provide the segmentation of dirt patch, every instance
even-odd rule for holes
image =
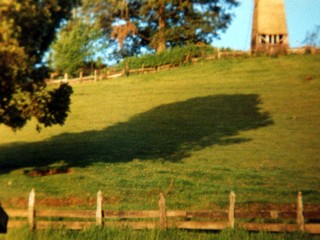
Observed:
[[[61,198],[45,198],[37,197],[36,200],[36,207],[45,208],[56,208],[81,207],[79,208],[84,207],[95,206],[96,204],[96,198],[92,197],[85,198],[81,198],[73,196],[69,196],[71,197]],[[10,208],[27,208],[28,206],[28,198],[14,197],[16,198],[10,198],[12,199],[6,201],[2,201],[2,205],[5,207]]]
[[[71,196],[67,197],[52,197],[48,198],[36,197],[36,208],[78,208],[89,209],[96,206],[96,197],[83,197],[83,198],[75,196]],[[15,197],[1,202],[2,206],[6,208],[15,208],[28,209],[28,197],[21,198],[23,197]],[[107,197],[103,199],[103,204],[110,205],[116,205],[120,203],[120,199],[113,197]]]
[[[71,170],[70,168],[62,167],[54,168],[47,167],[43,168],[35,168],[30,170],[26,170],[25,169],[24,174],[31,177],[38,177],[51,175],[60,174],[66,174],[71,172]]]
[[[48,198],[36,197],[36,208],[79,208],[88,209],[96,207],[96,197],[84,197],[71,196],[67,197],[52,197]],[[265,203],[267,204],[259,203],[252,203],[248,204],[240,204],[236,205],[236,212],[264,212],[268,211],[291,212],[295,212],[297,208],[297,204],[285,204]],[[4,208],[23,208],[27,209],[28,205],[28,197],[15,197],[10,199],[2,201],[1,203]],[[304,204],[303,209],[305,213],[310,212],[314,212],[320,214],[320,204]],[[103,201],[103,205],[112,205],[113,207],[119,205],[121,202],[120,198],[114,197],[105,197]],[[213,210],[225,210],[229,207],[223,207],[218,209],[218,207]],[[199,210],[205,210],[204,208]]]
[[[258,203],[253,203],[249,204],[239,204],[236,209],[240,211],[272,211],[280,211],[285,212],[296,211],[297,207],[297,204],[291,203],[293,204],[282,204],[268,203],[264,204]],[[313,211],[320,212],[320,205],[310,204],[305,204],[304,203],[303,208],[305,212]]]
[[[308,75],[304,75],[303,79],[306,81],[308,81],[319,80],[320,76],[319,74],[312,74],[314,75],[309,74]]]
[[[37,199],[37,204],[38,206],[49,207],[67,207],[74,206],[78,207],[87,206],[95,206],[96,204],[96,198],[89,197],[87,198],[82,198],[71,196],[72,197],[64,198],[49,198]]]

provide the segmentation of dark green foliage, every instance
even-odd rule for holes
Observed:
[[[38,119],[40,123],[43,123],[46,127],[54,124],[58,124],[62,125],[64,122],[66,118],[69,111],[70,100],[70,96],[72,93],[72,89],[69,85],[65,84],[62,84],[59,88],[49,92],[49,96],[46,100],[46,110],[43,115],[43,116]]]
[[[56,30],[59,26],[62,19],[67,19],[72,6],[72,1],[60,0],[41,1],[29,0],[23,1],[6,1],[0,5],[0,122],[14,129],[23,127],[33,116],[46,126],[57,123],[62,124],[66,117],[68,111],[69,99],[71,92],[70,87],[62,86],[58,89],[48,92],[45,87],[44,79],[47,75],[48,71],[41,61],[44,54],[53,40]],[[48,105],[56,105],[57,98],[51,97],[59,92],[64,97],[58,100],[61,104],[64,99],[63,107],[59,108],[60,113],[55,112],[51,113],[54,108]],[[55,120],[40,121],[48,115],[54,116]]]
[[[157,67],[168,64],[173,65],[180,65],[188,63],[191,61],[191,58],[203,58],[207,56],[215,53],[215,49],[209,45],[205,46],[189,45],[182,47],[175,47],[167,50],[160,53],[154,54],[147,54],[140,56],[131,57],[127,58],[116,67],[120,68],[120,69],[124,68],[125,64],[128,64],[130,69],[136,69],[144,67]]]
[[[160,0],[132,0],[124,1],[102,0],[83,0],[83,6],[88,15],[95,21],[104,32],[105,37],[109,43],[115,42],[119,43],[121,55],[125,57],[140,53],[142,47],[158,52],[162,52],[167,48],[201,42],[206,43],[210,43],[219,36],[220,32],[224,31],[230,24],[232,17],[231,9],[239,4],[237,0],[217,0],[213,1],[191,0],[172,0],[168,1]]]

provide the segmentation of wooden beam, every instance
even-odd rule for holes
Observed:
[[[205,230],[222,230],[222,229],[230,227],[229,223],[227,222],[211,222],[193,221],[175,221],[168,223],[169,227],[183,229]]]
[[[35,228],[35,191],[33,187],[29,195],[28,210],[28,223],[30,230],[34,230]]]
[[[250,231],[258,231],[277,232],[295,232],[299,230],[299,226],[296,224],[287,224],[273,223],[275,224],[269,223],[238,223],[237,227]]]
[[[235,200],[236,202],[235,197],[236,197],[234,192],[232,190],[230,193],[229,199],[230,198],[229,215],[228,214],[229,222],[229,226],[232,228],[234,228],[235,220]]]
[[[28,210],[24,209],[6,209],[6,212],[10,218],[19,217],[27,218],[29,213],[28,214]]]
[[[297,202],[297,223],[299,226],[299,230],[303,232],[305,231],[304,224],[303,208],[302,193],[300,192],[298,193]]]
[[[107,219],[112,219],[117,218],[122,219],[141,218],[159,218],[159,211],[157,210],[150,210],[132,211],[119,211],[109,210],[105,210],[103,211],[104,215],[104,218]]]
[[[159,221],[161,230],[162,229],[166,229],[167,227],[166,209],[166,200],[163,193],[160,193],[159,204],[159,216],[160,220]]]
[[[36,212],[36,216],[39,217],[47,217],[66,218],[93,218],[97,217],[95,215],[96,211],[92,210],[55,210],[51,209],[53,210],[37,210]]]
[[[96,217],[96,225],[101,227],[103,223],[103,219],[102,202],[102,195],[101,191],[98,191],[97,196],[97,200]]]
[[[320,234],[320,225],[319,223],[317,224],[305,224],[304,227],[305,227],[305,231],[312,234]]]

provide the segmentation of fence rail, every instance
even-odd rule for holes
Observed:
[[[174,228],[194,230],[221,230],[225,228],[239,228],[251,231],[290,232],[300,231],[315,234],[320,234],[320,205],[313,205],[311,210],[304,211],[302,199],[302,194],[299,192],[295,209],[273,210],[255,210],[236,208],[235,200],[236,196],[232,191],[230,194],[230,200],[229,209],[216,211],[208,210],[167,210],[166,205],[166,200],[164,194],[160,194],[158,210],[132,210],[128,211],[106,210],[102,210],[102,193],[99,191],[97,195],[97,203],[96,210],[79,210],[35,209],[35,193],[33,189],[29,196],[29,200],[28,209],[6,209],[9,219],[8,229],[28,225],[31,230],[51,228],[61,228],[77,230],[85,229],[93,226],[108,227],[129,227],[135,229],[149,229],[158,228],[163,229]],[[261,223],[261,219],[267,221],[267,223]]]
[[[142,66],[141,68],[133,69],[126,69],[126,66],[124,69],[116,70],[111,71],[104,74],[98,74],[98,70],[94,70],[94,75],[84,77],[81,71],[78,78],[74,78],[70,79],[68,78],[68,74],[64,74],[64,77],[60,79],[55,79],[57,80],[51,79],[47,80],[47,84],[59,84],[64,82],[73,83],[89,82],[96,81],[102,79],[112,79],[132,74],[136,74],[153,73],[174,68],[179,66],[179,64],[167,64],[154,67],[146,67]],[[213,55],[209,55],[204,58],[190,58],[191,62],[196,62],[202,59],[207,60],[211,60],[230,57],[248,56],[251,53],[240,51],[234,51],[226,52],[222,51],[222,52],[219,51],[218,53]]]
[[[59,84],[65,82],[71,83],[75,83],[90,82],[105,79],[112,79],[132,74],[136,74],[153,73],[177,67],[180,64],[167,64],[154,67],[146,67],[142,66],[141,68],[129,69],[123,68],[125,69],[120,69],[116,70],[114,69],[103,74],[98,73],[99,70],[94,70],[94,74],[89,76],[84,77],[82,72],[80,72],[80,77],[76,78],[69,79],[67,74],[64,74],[64,78],[56,79],[51,78],[47,80],[47,84]],[[194,58],[190,58],[191,62],[196,62],[200,60],[216,60],[228,58],[237,58],[248,57],[252,56],[251,51],[219,51],[215,54],[209,55],[205,57]],[[292,48],[288,49],[288,54],[304,54],[308,52],[312,54],[320,54],[320,49],[309,46],[298,48]],[[186,60],[189,60],[188,56]],[[53,76],[57,76],[54,73]]]

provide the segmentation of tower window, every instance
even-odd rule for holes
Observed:
[[[283,35],[281,33],[279,36],[279,43],[283,43]]]
[[[266,44],[266,36],[267,35],[263,34],[259,36],[259,40],[261,44]]]

